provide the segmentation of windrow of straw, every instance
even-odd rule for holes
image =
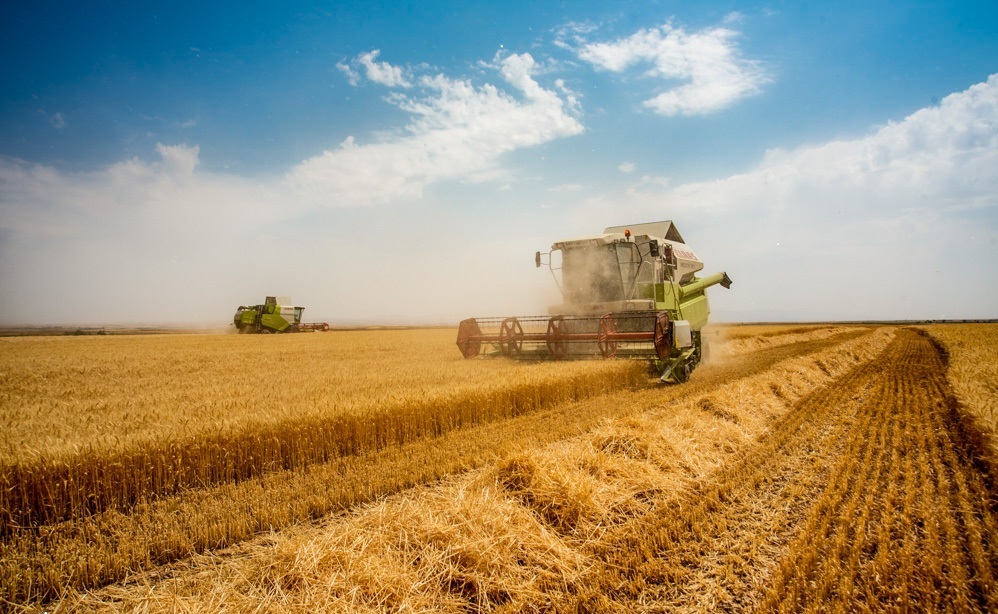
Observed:
[[[645,390],[580,402],[578,412],[595,403],[629,404],[638,410],[629,417],[609,422],[593,431],[544,448],[519,452],[488,468],[428,488],[409,491],[315,527],[299,527],[241,547],[231,556],[214,555],[195,558],[175,579],[141,576],[132,583],[74,597],[65,606],[201,610],[207,604],[224,604],[235,610],[250,608],[266,611],[505,611],[576,610],[613,575],[597,553],[658,552],[651,543],[615,541],[626,527],[643,527],[644,517],[682,516],[686,510],[674,505],[683,492],[734,462],[805,396],[836,381],[857,365],[871,361],[889,342],[892,332],[884,329],[813,355],[793,358],[754,375],[703,392],[691,385],[687,396],[665,404],[661,390]]]
[[[768,348],[814,340],[831,338],[848,330],[855,330],[855,327],[841,326],[795,326],[771,325],[742,325],[727,327],[709,327],[702,333],[710,346],[709,353],[711,360],[724,360],[732,356],[736,356]]]

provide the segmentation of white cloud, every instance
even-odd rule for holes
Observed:
[[[523,196],[475,190],[472,203],[458,198],[412,206],[428,185],[502,179],[501,190],[510,185],[504,155],[584,131],[563,88],[542,86],[533,57],[523,53],[493,60],[499,81],[481,85],[440,75],[409,77],[412,86],[388,98],[411,119],[393,135],[367,145],[354,138],[271,179],[252,180],[203,169],[197,145],[157,145],[157,161],[126,160],[87,174],[0,158],[0,316],[5,322],[222,321],[238,303],[285,291],[309,307],[313,317],[445,322],[474,314],[475,305],[492,305],[497,313],[527,312],[532,301],[548,303],[549,278],[529,275],[533,251],[556,239],[593,232],[611,224],[672,218],[712,271],[726,269],[736,281],[732,291],[711,293],[712,307],[721,319],[796,317],[996,317],[998,287],[993,283],[998,244],[998,75],[861,138],[767,153],[755,169],[712,181],[675,185],[652,173],[636,178],[630,190],[596,199],[586,194],[591,211],[532,207],[528,214],[509,205]],[[384,205],[331,210],[334,205]]]
[[[169,174],[190,177],[193,173],[195,168],[199,163],[199,157],[200,147],[196,146],[190,147],[182,145],[174,146],[169,146],[158,143],[156,147],[157,151],[161,156],[163,169]]]
[[[632,173],[636,170],[636,166],[633,162],[625,161],[618,166],[618,170],[619,170],[623,173],[628,174]]]
[[[62,113],[56,112],[49,117],[49,122],[52,126],[58,130],[65,128],[67,124],[65,119]]]
[[[706,260],[710,270],[728,269],[736,283],[731,293],[714,293],[736,320],[763,317],[816,318],[954,318],[998,316],[998,285],[994,284],[998,253],[998,75],[944,99],[938,106],[922,109],[900,121],[887,123],[864,138],[768,152],[757,168],[726,178],[657,189],[646,177],[613,204],[626,219],[674,219],[683,234]],[[605,210],[605,202],[593,201],[594,214]]]
[[[957,209],[998,207],[998,75],[992,75],[987,81],[946,97],[938,106],[919,110],[901,121],[888,123],[863,139],[832,142],[791,151],[770,150],[756,170],[720,181],[686,184],[673,193],[699,208],[714,208],[736,211],[745,207],[747,196],[766,194],[768,208],[815,211],[815,202],[829,201],[834,194],[834,209],[867,216],[879,213],[887,214],[922,209],[936,213]]]
[[[551,30],[555,37],[554,44],[559,47],[568,50],[575,51],[575,47],[583,45],[587,42],[587,36],[592,33],[598,30],[599,26],[589,21],[581,22],[576,22],[572,21]]]
[[[744,16],[741,12],[733,11],[727,14],[726,14],[722,21],[725,24],[733,24],[742,22],[744,20]]]
[[[57,236],[85,239],[93,237],[147,240],[156,236],[200,236],[202,232],[228,234],[227,229],[236,229],[285,217],[290,208],[280,197],[275,186],[231,176],[205,173],[196,170],[199,162],[199,147],[156,145],[161,161],[149,163],[133,159],[114,164],[102,170],[85,173],[64,173],[50,167],[0,159],[0,226],[27,236],[41,238]]]
[[[366,69],[366,75],[368,79],[376,83],[390,87],[411,87],[411,83],[407,79],[403,68],[392,65],[387,62],[375,62],[376,58],[380,55],[380,50],[372,50],[372,51],[359,55],[357,59],[358,63]]]
[[[347,64],[341,61],[336,63],[336,68],[345,74],[349,83],[353,86],[358,86],[361,79],[361,75],[355,71]]]
[[[643,74],[664,84],[670,88],[657,95],[644,101],[645,106],[662,115],[701,115],[720,111],[749,96],[759,93],[770,79],[760,62],[743,58],[735,40],[739,33],[727,28],[710,28],[691,33],[667,23],[657,28],[642,29],[627,37],[608,42],[587,43],[576,31],[578,57],[600,69],[621,73],[639,65],[650,65]],[[682,85],[671,87],[675,80],[687,81]]]
[[[504,180],[493,193],[508,187],[513,175],[503,166],[503,155],[583,131],[562,88],[548,89],[537,83],[532,56],[510,55],[492,63],[500,78],[495,84],[478,85],[440,75],[423,76],[387,100],[411,116],[407,125],[367,145],[350,136],[335,149],[300,163],[277,177],[255,180],[202,169],[198,145],[157,144],[157,161],[127,160],[91,172],[74,173],[0,157],[0,289],[0,321],[12,323],[224,321],[233,307],[267,293],[287,293],[307,301],[303,288],[322,298],[312,299],[341,318],[416,321],[434,317],[452,320],[456,309],[495,294],[497,306],[514,301],[514,291],[498,292],[497,280],[508,278],[503,266],[519,255],[455,257],[476,252],[482,244],[480,220],[432,219],[433,206],[413,207],[427,185],[449,180],[458,190],[463,182]],[[338,209],[334,223],[327,218],[330,206],[384,204],[383,208]],[[528,240],[512,228],[501,242],[507,246]],[[403,88],[406,84],[383,71],[374,77]],[[420,240],[443,230],[454,231],[440,242]],[[393,296],[406,295],[404,311]],[[479,208],[488,191],[470,203]]]
[[[582,124],[570,113],[569,103],[556,92],[544,88],[533,79],[534,59],[528,54],[513,54],[496,63],[498,71],[519,98],[491,84],[477,87],[468,81],[451,79],[442,75],[424,76],[418,81],[422,96],[396,92],[387,99],[412,116],[401,137],[360,146],[352,136],[339,147],[302,162],[286,174],[286,181],[305,197],[324,205],[365,205],[420,197],[426,185],[445,180],[484,181],[502,177],[501,156],[514,150],[537,145],[583,132]]]

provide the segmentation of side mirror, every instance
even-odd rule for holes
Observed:
[[[540,269],[541,263],[541,254],[538,250],[535,254],[535,266]]]
[[[649,252],[652,257],[658,257],[660,252],[659,251],[659,245],[657,240],[651,240],[649,244]]]

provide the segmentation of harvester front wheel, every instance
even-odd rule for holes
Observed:
[[[691,363],[688,361],[683,361],[674,368],[673,372],[676,382],[681,384],[688,381],[692,371]]]

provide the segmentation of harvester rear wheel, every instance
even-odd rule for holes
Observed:
[[[599,321],[597,339],[598,345],[602,355],[605,358],[611,358],[616,356],[618,348],[618,343],[614,336],[618,331],[617,319],[609,313],[602,316]]]
[[[503,354],[508,357],[520,354],[524,335],[522,326],[516,317],[511,317],[503,320],[501,324],[499,336],[499,347]]]

